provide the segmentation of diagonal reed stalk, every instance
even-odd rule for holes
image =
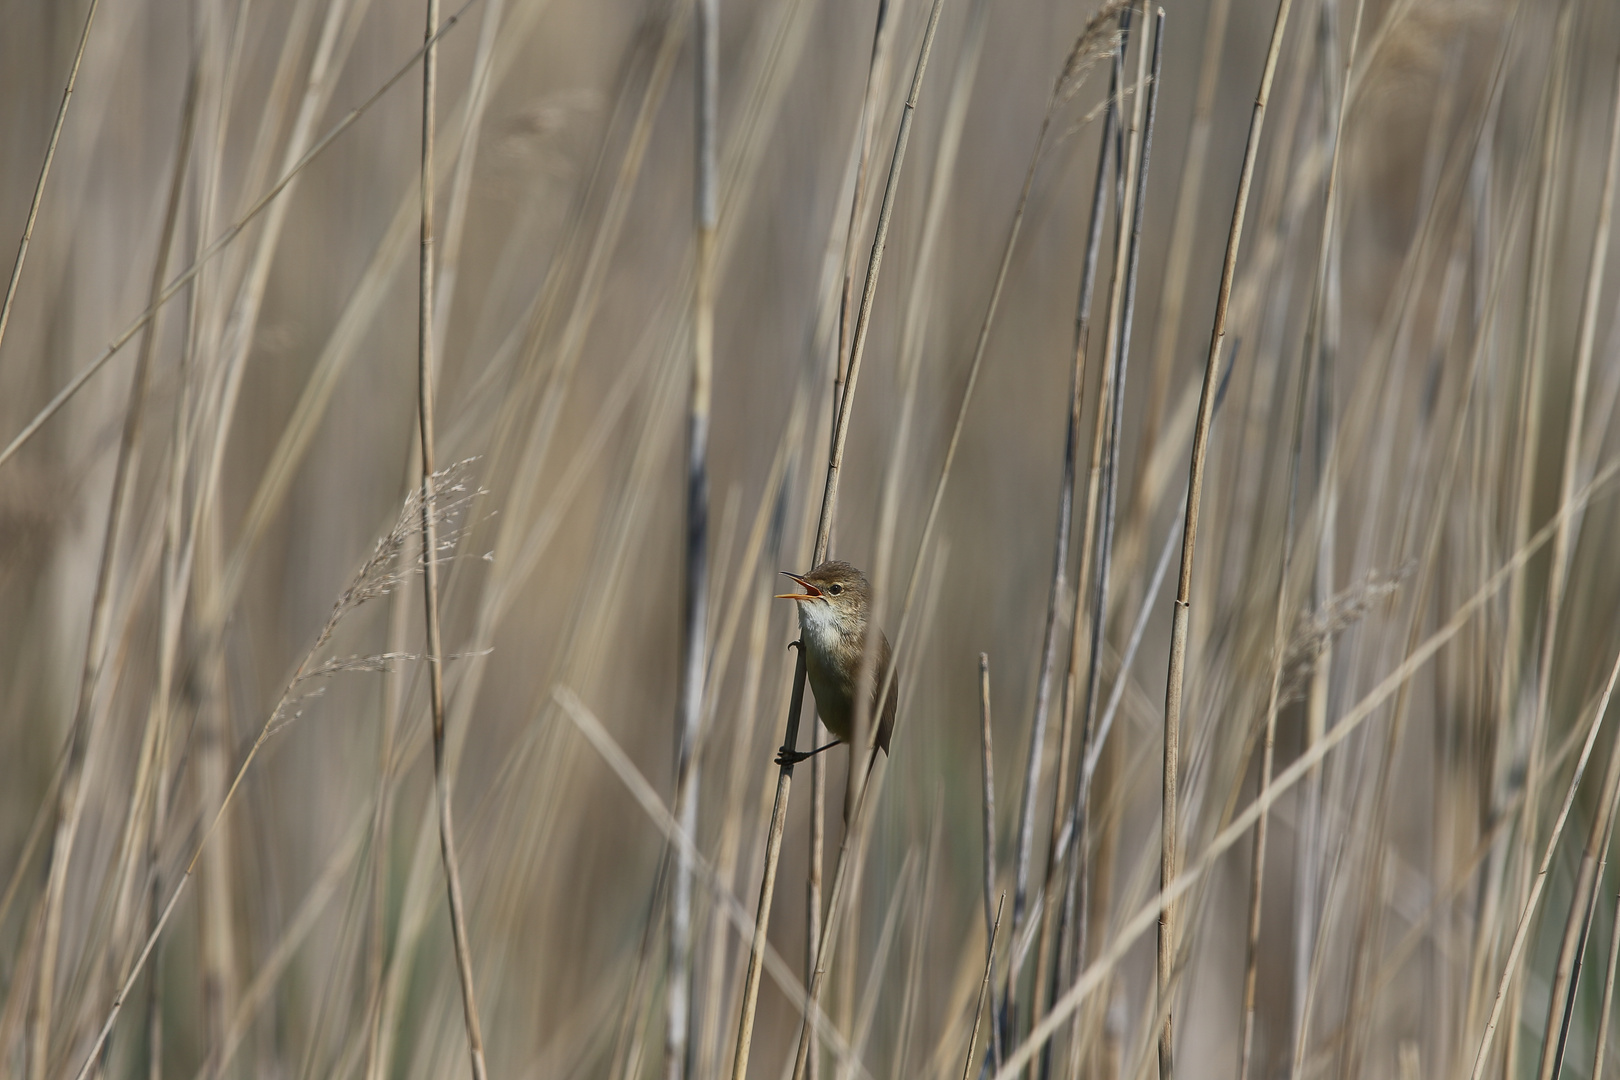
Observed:
[[[970,1080],[978,1035],[992,981],[992,973],[994,965],[995,946],[1005,899],[1004,893],[997,904],[989,932],[984,970],[974,1014],[974,1018],[963,1066],[962,1080]]]
[[[2,345],[45,190],[89,38],[90,33],[100,0],[90,0],[77,46],[34,188],[23,230],[3,301],[0,305],[0,345]]]
[[[1529,893],[1520,910],[1512,943],[1499,981],[1493,1007],[1479,1044],[1471,1074],[1471,1080],[1481,1080],[1488,1062],[1495,1033],[1507,1002],[1551,866],[1551,862],[1607,711],[1620,670],[1620,656],[1617,656],[1560,809],[1546,843],[1540,865],[1533,877]],[[1614,741],[1609,770],[1605,778],[1605,795],[1612,797],[1610,783],[1617,775],[1616,764],[1620,754],[1620,738]],[[1555,521],[1542,533],[1556,527]],[[1569,516],[1561,513],[1558,522]]]
[[[1107,949],[1074,982],[1025,1041],[1012,1051],[993,1080],[1012,1080],[1115,969],[1135,942],[1159,921],[1165,909],[1194,887],[1276,802],[1296,786],[1331,753],[1353,735],[1472,621],[1502,590],[1507,581],[1550,541],[1560,521],[1580,511],[1620,474],[1620,464],[1610,464],[1556,511],[1554,518],[1489,575],[1476,591],[1451,612],[1450,618],[1351,707],[1331,729],[1276,777],[1273,783],[1212,838],[1197,860],[1120,924]],[[1596,739],[1596,720],[1588,743]]]
[[[838,401],[838,414],[828,463],[812,563],[817,565],[826,559],[835,510],[851,411],[866,344],[873,302],[913,117],[939,18],[942,0],[935,0],[902,116],[873,241],[854,334],[845,385]],[[754,934],[744,986],[742,1010],[732,1071],[733,1080],[742,1080],[746,1076],[759,986],[759,977],[794,766],[786,761],[780,767],[769,830]],[[806,674],[802,649],[798,651],[783,748],[790,752],[796,747]],[[812,1008],[816,1005],[820,966],[826,962],[822,950],[818,949],[818,976],[812,981],[810,1000]],[[806,1039],[801,1037],[801,1060],[804,1056]],[[833,924],[830,917],[822,941]]]
[[[1290,11],[1291,0],[1280,0],[1250,125],[1221,274],[1192,447],[1179,576],[1172,622],[1164,726],[1160,872],[1161,890],[1167,890],[1178,874],[1179,856],[1177,845],[1179,814],[1178,792],[1182,701],[1191,595],[1193,561],[1207,447],[1219,378],[1219,360],[1226,333],[1227,312],[1267,103]],[[1173,1016],[1169,1002],[1175,946],[1175,911],[1173,903],[1166,903],[1159,915],[1156,967],[1157,998],[1163,1016],[1158,1047],[1160,1080],[1173,1079]]]
[[[708,628],[708,448],[713,367],[715,229],[717,212],[716,168],[719,19],[718,0],[698,0],[695,30],[697,41],[695,224],[697,236],[697,276],[692,323],[693,362],[688,414],[685,525],[684,647],[677,734],[676,788],[677,816],[686,835],[696,837],[700,776],[697,751],[703,709]],[[665,1076],[670,1080],[682,1080],[691,1067],[692,865],[684,849],[677,856],[670,917],[669,970],[666,988]]]
[[[398,67],[375,91],[332,126],[280,175],[227,229],[200,251],[191,264],[162,288],[155,302],[151,303],[45,404],[0,451],[0,467],[6,463],[130,341],[153,320],[158,310],[196,278],[206,266],[244,232],[308,166],[410,72],[418,60],[450,30],[477,0],[466,0],[460,8],[441,23],[437,32]]]
[[[435,783],[440,848],[448,900],[453,943],[473,1080],[485,1080],[487,1073],[482,1033],[476,1004],[475,987],[452,814],[452,783],[445,753],[445,706],[443,680],[443,649],[438,590],[439,543],[437,534],[434,426],[434,295],[435,193],[434,154],[437,59],[436,38],[440,31],[438,0],[427,0],[424,38],[422,128],[420,164],[421,214],[418,314],[418,413],[420,440],[421,534],[424,610],[426,624]]]

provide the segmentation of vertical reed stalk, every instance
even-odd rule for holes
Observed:
[[[833,359],[832,411],[830,437],[834,437],[850,361],[855,301],[854,290],[859,248],[868,209],[867,188],[872,149],[876,133],[880,95],[886,87],[895,23],[905,0],[898,0],[891,11],[891,0],[878,0],[872,47],[859,120],[849,217],[844,237],[843,274],[838,316],[838,332]],[[806,973],[815,970],[815,952],[822,928],[827,774],[831,763],[824,754],[811,758],[811,793],[809,859],[806,883]],[[852,765],[845,791],[845,821],[851,817],[857,775]],[[812,746],[822,745],[827,737],[818,713],[812,710]],[[820,1045],[813,1044],[808,1069],[811,1078],[820,1077]],[[848,1029],[849,985],[840,999],[841,1025]],[[851,745],[861,745],[857,737]]]
[[[980,724],[982,763],[982,810],[984,911],[988,939],[993,943],[1000,916],[1000,904],[994,905],[996,868],[995,831],[995,802],[989,666],[988,653],[979,653],[980,688]],[[992,999],[991,1048],[995,1067],[999,1069],[1002,1055],[1002,1036],[999,1024],[995,1022],[995,1007]],[[987,963],[986,979],[991,973]]]
[[[1216,91],[1219,85],[1220,65],[1232,0],[1211,0],[1203,29],[1204,41],[1193,111],[1176,205],[1173,215],[1157,319],[1153,365],[1143,420],[1140,455],[1146,461],[1155,447],[1163,414],[1179,338],[1197,224],[1198,199],[1202,189],[1211,136]],[[1140,501],[1147,487],[1138,485],[1138,498],[1123,531],[1127,541],[1140,529],[1146,527],[1149,508]]]
[[[1071,376],[1052,579],[1048,599],[1029,755],[1026,764],[1024,797],[1020,815],[1014,889],[1014,939],[1021,926],[1029,873],[1034,810],[1044,748],[1051,679],[1057,646],[1059,607],[1067,593],[1066,577],[1073,512],[1073,501],[1093,296],[1107,187],[1103,181],[1113,160],[1113,134],[1118,122],[1117,96],[1121,61],[1128,42],[1128,26],[1123,15],[1119,43],[1114,52],[1082,265]],[[1061,698],[1052,827],[1050,832],[1033,991],[1032,1021],[1037,1023],[1041,1015],[1054,920],[1051,886],[1057,872],[1056,848],[1067,801],[1072,738],[1074,671],[1072,662],[1067,670]],[[1012,1035],[1015,973],[1009,968],[1006,1010],[996,1028],[1000,1041]],[[1083,553],[1075,590],[1077,607],[1084,600],[1089,554]],[[1080,646],[1079,619],[1071,619],[1071,652]],[[1088,537],[1094,506],[1088,503]]]
[[[1598,313],[1605,277],[1617,175],[1620,170],[1620,69],[1617,69],[1605,174],[1583,298],[1576,350],[1576,367],[1570,402],[1560,488],[1560,500],[1567,500],[1574,490],[1583,434]],[[1538,671],[1536,707],[1531,730],[1539,733],[1547,711],[1553,674],[1554,652],[1571,555],[1580,520],[1569,516],[1561,521],[1554,538]],[[1542,1074],[1546,1075],[1547,1059],[1544,1051]]]
[[[676,776],[676,815],[686,835],[696,839],[700,773],[697,753],[704,697],[705,651],[708,635],[708,483],[707,462],[713,364],[714,268],[716,217],[716,135],[718,75],[718,0],[700,0],[697,6],[696,181],[697,280],[694,299],[692,380],[689,399],[684,610],[684,662],[682,674]],[[690,966],[692,946],[692,862],[684,849],[678,854],[671,909],[670,967],[666,989],[665,1075],[668,1080],[682,1080],[690,1068]]]
[[[1152,42],[1152,76],[1150,82],[1146,39],[1137,53],[1136,99],[1128,131],[1124,174],[1126,187],[1121,209],[1121,233],[1117,247],[1104,360],[1106,366],[1104,380],[1111,400],[1100,404],[1099,420],[1105,411],[1107,418],[1096,541],[1096,571],[1091,618],[1085,732],[1089,736],[1093,731],[1100,688],[1102,647],[1106,636],[1109,586],[1117,497],[1119,446],[1140,249],[1140,240],[1153,124],[1157,102],[1163,13],[1156,16]],[[1089,893],[1087,866],[1090,826],[1087,810],[1093,773],[1086,769],[1078,779],[1071,815],[1076,824],[1073,842],[1077,884],[1074,915],[1075,970],[1084,965],[1087,947]],[[1097,750],[1089,738],[1082,740],[1087,761]],[[1147,29],[1147,5],[1143,4],[1143,30]]]
[[[1071,647],[1061,696],[1056,777],[1033,990],[1031,1023],[1038,1023],[1043,1014],[1049,989],[1054,990],[1063,965],[1053,963],[1053,934],[1067,928],[1074,890],[1065,879],[1065,902],[1061,928],[1058,917],[1055,888],[1062,870],[1065,850],[1059,850],[1065,824],[1070,818],[1070,767],[1077,672],[1083,641],[1081,614],[1085,601],[1095,517],[1095,483],[1089,485],[1085,531],[1071,619]],[[1064,553],[1058,565],[1066,569],[1068,534],[1071,525],[1079,431],[1082,420],[1085,372],[1089,343],[1092,305],[1107,189],[1105,180],[1111,167],[1116,168],[1113,134],[1118,123],[1117,97],[1123,56],[1128,44],[1128,31],[1122,27],[1111,69],[1104,124],[1100,139],[1077,307],[1063,484],[1060,495],[1060,546]],[[1055,605],[1060,591],[1055,587],[1051,595]],[[1046,1057],[1043,1053],[1042,1075],[1046,1070]]]
[[[1605,1072],[1604,1068],[1617,971],[1620,967],[1620,897],[1617,897],[1616,915],[1611,926],[1611,941],[1605,979],[1597,1021],[1597,1036],[1591,1075],[1594,1080],[1601,1080]]]
[[[1219,358],[1226,334],[1227,312],[1266,108],[1292,1],[1280,0],[1258,93],[1251,116],[1242,169],[1226,247],[1193,441],[1177,594],[1173,611],[1165,709],[1162,785],[1160,884],[1166,890],[1179,872],[1179,854],[1177,844],[1179,806],[1178,795],[1181,718],[1194,553],[1206,453],[1219,378]],[[1173,1014],[1170,1003],[1175,947],[1175,904],[1167,901],[1159,913],[1156,970],[1157,1005],[1163,1016],[1158,1045],[1160,1079],[1173,1078]]]
[[[914,112],[938,23],[942,0],[935,0],[900,123],[867,268],[845,385],[838,401],[838,415],[831,446],[813,556],[813,566],[826,560],[853,402],[863,358],[877,284]],[[765,864],[743,995],[743,1005],[732,1071],[733,1080],[743,1080],[747,1072],[761,968],[793,770],[790,758],[782,759],[765,852]],[[798,653],[783,748],[789,754],[796,746],[806,673],[802,648]],[[806,1022],[819,1003],[816,997],[823,955],[818,948],[818,977],[813,980]],[[808,1039],[801,1035],[801,1059]],[[830,917],[822,942],[833,925]],[[802,1060],[797,1067],[802,1072],[806,1064]]]
[[[1287,582],[1292,562],[1298,477],[1305,410],[1314,370],[1319,381],[1331,377],[1327,362],[1315,366],[1331,299],[1331,274],[1336,237],[1338,183],[1344,123],[1350,97],[1349,88],[1358,49],[1364,2],[1357,0],[1351,36],[1329,134],[1332,144],[1318,252],[1315,287],[1300,374],[1289,468],[1287,514],[1283,538],[1283,556],[1279,572],[1271,659],[1272,677],[1268,697],[1259,787],[1262,797],[1271,783],[1287,621]],[[1251,866],[1238,1080],[1247,1080],[1253,1047],[1264,876],[1268,852],[1269,814],[1262,814],[1256,825]],[[1318,401],[1325,401],[1318,381]],[[1324,10],[1322,17],[1325,24],[1331,15]],[[1323,433],[1319,426],[1318,437],[1320,447]],[[1319,425],[1326,419],[1319,414]]]
[[[419,270],[418,408],[421,470],[421,522],[424,604],[430,684],[434,770],[441,856],[444,870],[456,964],[459,978],[473,1080],[485,1080],[487,1074],[482,1034],[477,1009],[471,955],[453,826],[451,780],[445,753],[445,710],[443,680],[443,651],[438,592],[439,549],[435,504],[433,273],[435,233],[434,213],[435,179],[433,168],[437,62],[436,34],[439,30],[439,0],[427,0],[423,65],[423,93],[420,183],[422,204]]]

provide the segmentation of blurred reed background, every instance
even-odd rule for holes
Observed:
[[[434,281],[438,538],[447,738],[472,971],[493,1077],[731,1076],[798,628],[775,571],[810,565],[836,402],[886,190],[892,210],[851,417],[831,553],[869,571],[902,674],[894,754],[874,775],[810,1061],[819,1077],[1164,1076],[1155,1042],[1169,1013],[1184,1077],[1590,1076],[1603,1064],[1620,874],[1605,865],[1620,776],[1606,694],[1617,659],[1620,334],[1610,243],[1620,8],[1604,0],[1292,0],[1265,116],[1210,405],[1181,709],[1176,898],[1162,1008],[1155,974],[1166,678],[1188,464],[1248,127],[1278,14],[1276,0],[1166,0],[1160,79],[1147,78],[1153,13],[1138,8],[1122,53],[1118,11],[1039,0],[945,0],[897,175],[889,169],[931,9],[926,0],[727,0],[719,6],[706,624],[698,657],[694,851],[675,840],[694,307],[705,270],[696,231],[693,0],[447,0],[438,60]],[[88,1],[0,1],[0,237],[22,239],[70,72],[77,72],[0,350],[0,1072],[16,1077],[434,1077],[465,1074],[469,1051],[438,843],[421,572],[417,358],[423,4],[399,0],[101,0],[84,39]],[[805,1001],[812,766],[800,764],[787,813],[750,1060],[753,1077],[791,1074]],[[692,878],[684,1049],[668,1052],[672,908],[683,863]],[[826,754],[824,904],[841,846],[847,752]],[[1097,240],[1091,306],[1075,317],[1090,234]],[[27,425],[97,360],[105,362],[36,429]],[[994,809],[987,819],[981,720],[994,758]]]

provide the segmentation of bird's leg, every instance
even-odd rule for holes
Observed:
[[[802,752],[791,750],[785,746],[781,747],[775,759],[775,763],[781,766],[795,765],[811,758],[834,746],[839,745],[839,740],[834,740],[810,751]]]
[[[806,752],[799,752],[785,745],[780,748],[778,754],[774,760],[777,765],[783,767],[790,767],[798,764],[838,744],[838,739]],[[796,640],[789,643],[788,648],[797,649],[802,653],[804,648],[802,641]]]

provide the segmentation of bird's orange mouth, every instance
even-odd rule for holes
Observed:
[[[799,601],[808,601],[822,598],[822,591],[801,576],[784,571],[779,572],[791,578],[803,588],[806,592],[798,593],[777,594],[775,598],[788,599]]]

